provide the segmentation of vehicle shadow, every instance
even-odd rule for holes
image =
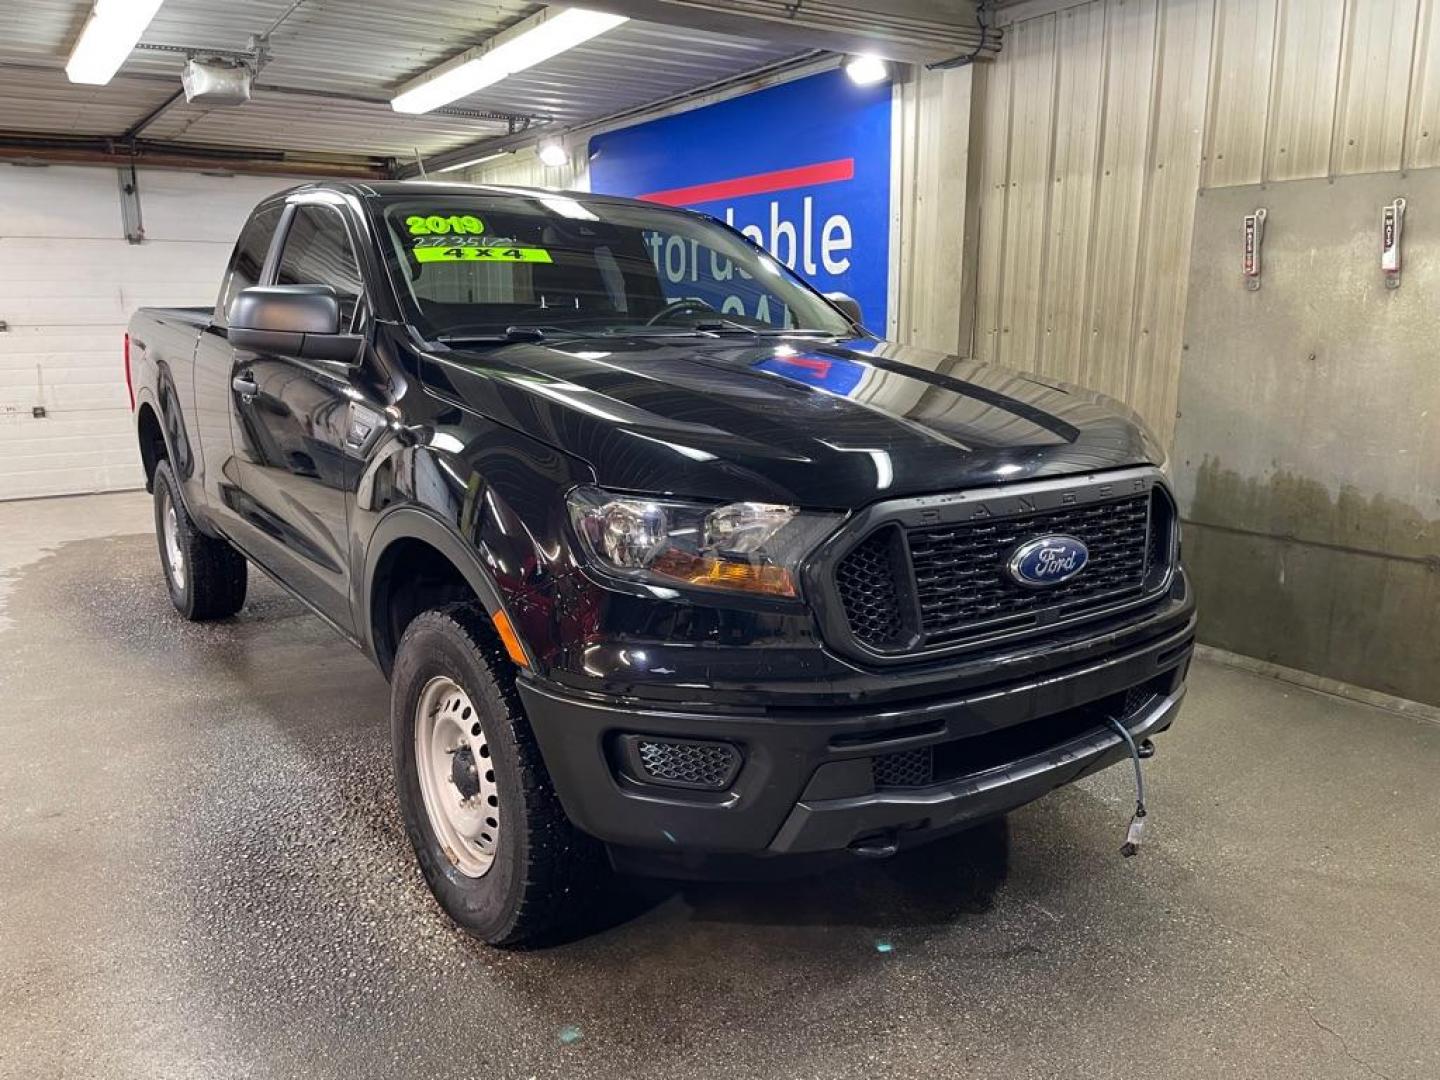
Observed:
[[[889,860],[842,862],[803,876],[747,881],[683,882],[617,877],[585,923],[549,945],[561,945],[607,931],[624,932],[624,927],[675,899],[688,909],[688,922],[778,927],[839,926],[884,929],[948,925],[963,917],[989,912],[1010,870],[1010,831],[1003,817],[898,854]]]
[[[965,915],[983,914],[993,906],[995,894],[1008,876],[1010,847],[1007,821],[1002,818],[901,853],[886,861],[846,863],[820,874],[791,880],[688,885],[681,892],[698,920],[761,925],[892,927],[946,925]]]

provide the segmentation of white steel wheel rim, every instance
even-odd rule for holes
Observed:
[[[493,761],[481,717],[464,688],[447,676],[435,676],[425,684],[415,708],[414,749],[419,783],[428,820],[446,858],[460,873],[475,879],[484,875],[493,864],[500,837],[500,808]]]
[[[165,491],[163,501],[162,527],[164,547],[170,576],[176,588],[183,591],[185,587],[186,573],[183,550],[180,541],[178,518],[175,505],[168,491]]]

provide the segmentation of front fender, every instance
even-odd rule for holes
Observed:
[[[509,613],[499,588],[473,547],[466,544],[452,529],[449,524],[431,512],[416,506],[398,506],[387,512],[378,523],[367,547],[363,574],[364,588],[360,625],[364,626],[368,645],[375,652],[373,621],[373,587],[378,570],[387,550],[398,541],[412,539],[421,541],[440,552],[456,567],[492,617],[501,612]],[[534,662],[527,648],[527,660]]]
[[[372,454],[357,486],[353,538],[357,575],[351,602],[372,656],[384,666],[375,602],[387,552],[400,540],[419,540],[439,552],[457,569],[492,617],[504,612],[520,639],[531,671],[544,672],[560,646],[567,603],[564,584],[574,570],[570,547],[564,538],[564,491],[590,477],[585,466],[530,437],[471,415],[441,416],[418,444],[406,445],[390,434]]]

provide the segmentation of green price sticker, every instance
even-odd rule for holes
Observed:
[[[446,235],[482,235],[485,227],[482,220],[473,215],[434,215],[411,215],[406,217],[405,222],[409,234],[413,236]]]
[[[443,247],[436,246],[415,248],[414,255],[419,263],[462,261],[489,261],[551,264],[552,260],[550,253],[544,249],[529,247],[506,247],[502,246],[482,247],[458,246]]]

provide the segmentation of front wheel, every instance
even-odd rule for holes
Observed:
[[[492,945],[510,947],[537,944],[561,934],[587,913],[588,903],[609,873],[601,845],[571,826],[555,794],[514,687],[514,674],[487,619],[476,605],[457,605],[417,615],[407,628],[398,647],[392,682],[392,735],[396,779],[405,826],[426,881],[444,910],[468,933]]]
[[[163,460],[157,465],[153,480],[155,523],[163,574],[172,603],[178,612],[190,621],[206,621],[234,615],[244,604],[247,586],[246,560],[227,541],[201,533],[188,514],[178,491],[178,486],[168,461]]]

